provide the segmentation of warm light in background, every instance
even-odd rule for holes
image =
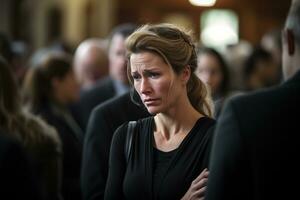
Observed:
[[[189,0],[189,1],[192,5],[199,6],[213,6],[216,2],[216,0]]]

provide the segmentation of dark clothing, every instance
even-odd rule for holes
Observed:
[[[210,131],[216,121],[212,119],[204,117],[199,119],[177,149],[176,153],[174,154],[161,174],[161,179],[157,186],[153,186],[153,172],[154,166],[158,164],[153,162],[154,130],[154,117],[149,117],[138,121],[136,127],[135,134],[133,139],[131,152],[128,163],[126,165],[124,148],[127,131],[127,123],[118,128],[113,137],[111,148],[109,164],[109,175],[105,192],[105,200],[122,199],[155,199],[174,200],[182,198],[190,186],[192,182],[201,172],[204,168],[208,167],[208,163],[210,148],[210,143],[212,136],[212,131]],[[153,188],[158,189],[156,197],[153,194]]]
[[[39,200],[42,199],[40,188],[38,187],[38,183],[36,174],[34,174],[33,166],[28,157],[26,153],[24,148],[18,143],[11,138],[5,137],[3,135],[4,133],[0,132],[0,195],[1,195],[0,199],[10,199],[14,200],[23,199]]]
[[[86,129],[89,118],[92,111],[96,106],[109,99],[115,96],[116,94],[113,81],[111,78],[108,77],[104,79],[96,83],[97,84],[90,89],[86,91],[81,92],[79,102],[72,106],[72,113],[74,117],[79,124],[82,129],[84,130]]]
[[[225,106],[218,123],[216,130],[210,161],[210,171],[206,196],[206,200],[242,200],[281,199],[295,199],[299,198],[299,187],[297,183],[300,179],[300,159],[299,155],[300,149],[299,121],[300,105],[300,72],[291,79],[280,86],[246,95],[240,95],[229,100]]]
[[[127,121],[140,119],[149,115],[148,111],[132,103],[129,92],[121,96],[111,99],[96,107],[93,111],[90,118],[84,141],[83,156],[81,179],[81,185],[84,199],[87,200],[103,199],[106,182],[108,174],[108,164],[111,141],[114,131],[122,124]]]
[[[160,187],[160,183],[162,182],[164,175],[164,173],[167,169],[170,161],[175,154],[177,152],[178,148],[169,152],[164,152],[154,147],[153,148],[153,195],[155,198],[158,194]]]
[[[50,104],[46,103],[43,107],[34,112],[39,115],[49,124],[56,128],[62,142],[63,148],[63,167],[62,190],[62,195],[65,200],[78,200],[82,199],[81,197],[80,184],[80,175],[82,152],[82,139],[83,137],[81,131],[74,131],[78,128],[73,126],[72,122],[71,124],[69,118],[70,117],[66,117],[67,113],[65,114],[59,111],[54,107]]]

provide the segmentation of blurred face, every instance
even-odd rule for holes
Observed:
[[[114,35],[111,41],[109,52],[109,61],[110,65],[109,68],[110,74],[112,77],[112,78],[125,84],[128,84],[127,72],[126,67],[126,56],[125,39],[122,35],[118,34]]]
[[[73,71],[69,71],[62,79],[54,78],[53,83],[53,88],[56,99],[58,101],[63,104],[68,104],[76,102],[79,98],[79,85],[77,82]]]
[[[78,57],[75,61],[76,76],[78,80],[83,87],[89,87],[93,85],[97,81],[102,78],[108,74],[108,60],[107,56],[104,51],[96,47],[91,47],[85,51],[80,55],[78,55]]]
[[[199,56],[198,57],[198,64],[197,68],[195,72],[196,74],[199,78],[202,81],[206,84],[210,86],[211,90],[211,91],[213,95],[217,93],[221,85],[223,79],[223,75],[221,69],[221,67],[218,61],[214,56],[207,54],[203,54]]]
[[[162,58],[156,54],[148,52],[143,52],[130,55],[131,74],[134,81],[134,86],[136,90],[140,96],[142,101],[148,110],[149,113],[153,114],[162,113],[166,113],[175,107],[178,100],[181,96],[186,85],[181,82],[179,77],[173,71],[170,66],[166,64]]]

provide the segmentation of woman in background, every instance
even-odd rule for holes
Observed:
[[[75,79],[72,64],[72,57],[68,54],[60,52],[55,53],[50,53],[39,63],[35,66],[32,67],[25,78],[24,89],[27,104],[31,112],[40,116],[49,124],[55,127],[62,141],[64,157],[63,158],[63,168],[62,191],[64,200],[74,200],[81,199],[80,186],[79,182],[82,150],[82,139],[83,135],[81,130],[69,111],[69,106],[79,98],[79,86]]]
[[[61,159],[62,153],[60,140],[57,133],[53,127],[51,127],[39,118],[32,115],[24,110],[21,104],[21,100],[17,85],[12,73],[7,63],[0,56],[0,129],[2,129],[4,133],[8,133],[12,137],[20,141],[24,146],[32,160],[36,171],[43,199],[51,200],[60,199],[61,169]]]
[[[214,48],[203,47],[198,50],[197,56],[198,58],[198,66],[195,72],[198,77],[206,84],[209,86],[213,100],[214,104],[214,117],[217,119],[221,111],[224,101],[228,94],[229,90],[229,70],[227,64],[221,54],[216,51]]]

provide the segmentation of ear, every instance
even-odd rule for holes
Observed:
[[[287,41],[288,53],[290,56],[294,55],[295,51],[295,40],[293,32],[291,29],[286,29],[284,34],[285,38],[286,43]]]
[[[181,75],[181,79],[184,84],[186,84],[190,78],[191,74],[191,69],[189,65],[186,65],[182,71]]]

